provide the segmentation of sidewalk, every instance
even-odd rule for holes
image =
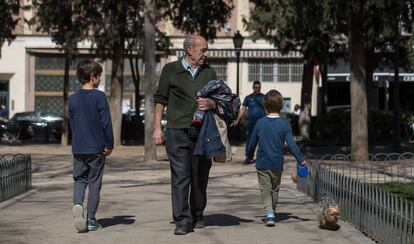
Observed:
[[[100,231],[80,234],[74,231],[72,213],[72,188],[70,148],[57,145],[31,145],[17,147],[1,146],[0,153],[28,153],[32,154],[33,170],[33,185],[38,189],[34,193],[6,207],[0,207],[0,235],[2,243],[78,243],[86,241],[90,243],[146,243],[162,244],[167,243],[249,243],[374,243],[347,223],[340,222],[341,227],[339,231],[328,231],[319,229],[316,218],[316,206],[309,197],[297,191],[289,176],[289,169],[295,165],[292,158],[288,156],[288,163],[283,177],[278,206],[276,227],[270,228],[263,225],[261,219],[262,211],[254,166],[241,165],[243,158],[243,148],[234,148],[235,155],[232,162],[223,164],[214,164],[211,170],[208,192],[208,204],[205,212],[207,227],[184,236],[173,235],[174,226],[171,222],[170,183],[169,166],[163,146],[159,148],[159,161],[143,162],[143,146],[118,147],[107,161],[100,206],[96,217],[104,228]]]

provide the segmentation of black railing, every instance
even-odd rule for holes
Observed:
[[[298,189],[303,192],[311,196],[315,201],[319,201],[325,197],[331,198],[340,204],[341,214],[342,219],[352,224],[357,228],[376,241],[380,243],[414,243],[414,206],[413,202],[379,188],[376,184],[388,182],[413,182],[414,154],[410,153],[403,154],[392,154],[386,155],[382,154],[371,156],[369,161],[359,162],[349,160],[355,157],[340,155],[335,155],[325,156],[318,160],[312,159],[308,159],[309,165],[309,175],[305,178],[300,178],[298,182]]]
[[[0,202],[4,201],[17,195],[26,192],[32,188],[31,163],[31,159],[30,155],[18,154],[14,155],[10,154],[0,155]]]

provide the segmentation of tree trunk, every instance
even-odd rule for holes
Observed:
[[[312,91],[313,81],[314,61],[305,61],[303,71],[302,85],[301,94],[301,111],[299,117],[298,123],[300,135],[301,135],[303,139],[308,140],[310,139],[311,116],[311,107]]]
[[[130,57],[130,61],[131,71],[133,75],[134,88],[135,100],[135,104],[134,102],[136,112],[135,114],[138,119],[139,119],[140,115],[139,110],[141,105],[140,88],[140,84],[139,65],[139,61],[138,57],[135,58],[135,62],[134,64],[133,57]]]
[[[367,107],[367,120],[368,128],[370,127],[370,123],[372,115],[370,108],[373,107],[374,102],[373,99],[375,98],[374,93],[374,89],[373,76],[375,63],[375,53],[373,52],[367,51],[365,54],[365,63],[366,79],[365,77],[366,83],[366,87]],[[368,146],[369,144],[369,130],[368,132]]]
[[[155,2],[152,0],[145,0],[145,10],[146,8],[144,25],[145,37],[144,62],[145,62],[145,87],[144,85],[145,98],[145,157],[144,155],[145,160],[156,160],[156,148],[154,143],[152,139],[154,118],[154,95],[156,90],[155,73],[155,53],[156,49],[155,40]]]
[[[393,138],[392,136],[393,149],[396,153],[401,151],[401,131],[400,127],[401,121],[400,96],[399,72],[399,45],[398,36],[397,36],[395,45],[394,46],[395,51],[394,56],[394,80],[392,85],[393,87]]]
[[[123,54],[122,56],[123,50],[123,46],[119,45],[115,45],[113,49],[112,59],[111,82],[111,92],[109,101],[110,111],[112,119],[114,139],[114,146],[118,146],[121,145],[121,137],[122,115],[122,106],[123,84]]]
[[[350,85],[351,107],[351,154],[353,155],[352,160],[368,160],[368,134],[367,111],[366,73],[365,68],[365,56],[363,34],[362,25],[358,20],[358,16],[352,16],[351,18],[349,34],[349,46],[350,50],[349,54],[350,58],[350,70],[351,78]]]
[[[321,91],[321,112],[324,113],[326,112],[326,108],[328,105],[328,89],[327,84],[328,86],[327,77],[327,73],[328,65],[327,61],[326,61],[322,63],[320,67],[321,77],[322,84]]]
[[[69,128],[68,107],[68,100],[69,80],[69,74],[71,58],[70,59],[70,54],[66,53],[65,54],[65,62],[64,75],[63,96],[63,109],[64,107],[63,116],[63,123],[62,128],[61,145],[67,146],[68,144],[69,132]]]

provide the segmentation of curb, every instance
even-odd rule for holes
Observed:
[[[22,194],[20,194],[14,197],[9,199],[2,202],[0,202],[0,210],[1,210],[8,207],[9,206],[22,200],[27,197],[28,197],[33,194],[37,192],[38,190],[38,188],[34,188]]]

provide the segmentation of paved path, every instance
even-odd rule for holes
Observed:
[[[0,243],[100,243],[141,243],[150,244],[177,243],[184,244],[215,243],[259,244],[273,243],[372,243],[372,241],[346,223],[340,222],[341,227],[339,231],[328,231],[319,229],[316,220],[315,205],[310,198],[297,191],[295,185],[291,183],[287,168],[282,180],[276,227],[272,228],[264,226],[261,219],[263,213],[260,202],[255,171],[253,166],[241,165],[243,149],[235,150],[234,160],[229,163],[213,165],[208,190],[208,205],[205,213],[207,227],[184,236],[173,235],[174,225],[170,223],[171,217],[169,165],[162,147],[159,148],[160,161],[143,162],[143,147],[120,147],[107,159],[100,205],[97,217],[104,228],[100,231],[80,234],[75,231],[71,213],[72,205],[71,201],[72,193],[71,162],[70,148],[57,145],[33,145],[16,147],[0,146],[0,153],[28,153],[32,154],[33,170],[33,185],[38,189],[26,197],[0,204]],[[292,158],[288,157],[287,167],[291,168],[294,164]]]

